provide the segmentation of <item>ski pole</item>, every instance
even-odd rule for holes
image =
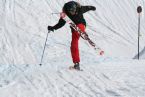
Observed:
[[[142,14],[140,14],[142,11],[142,7],[140,6],[137,7],[138,17],[138,61],[139,59],[139,50],[140,40],[139,42],[140,34],[140,15]]]
[[[62,12],[58,12],[54,13],[50,13],[53,15],[54,14],[60,14]]]
[[[44,46],[42,56],[41,57],[41,61],[39,65],[41,66],[42,64],[44,54],[46,45],[47,40],[48,36],[48,33],[50,33],[50,29],[47,34]]]

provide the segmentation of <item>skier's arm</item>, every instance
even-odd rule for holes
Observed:
[[[96,7],[92,6],[81,6],[80,10],[83,14],[84,13],[88,11],[93,10],[93,11],[96,10]]]
[[[53,25],[53,29],[57,30],[58,29],[64,26],[66,22],[66,21],[61,18],[60,18],[58,23],[54,26]]]

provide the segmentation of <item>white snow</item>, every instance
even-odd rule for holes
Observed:
[[[91,11],[85,14],[85,18],[87,22],[87,27],[86,31],[89,35],[92,40],[99,46],[103,48],[105,52],[105,56],[98,56],[91,47],[86,44],[84,40],[80,39],[80,45],[81,67],[84,71],[73,71],[67,70],[69,66],[73,65],[70,52],[71,34],[69,26],[67,24],[62,28],[56,31],[49,34],[42,66],[40,67],[39,65],[46,36],[47,32],[47,26],[56,24],[58,22],[59,16],[57,13],[61,12],[64,3],[70,0],[0,0],[0,97],[145,97],[145,28],[145,15],[144,17],[145,9],[145,0],[75,0],[84,5],[95,5],[97,10],[95,12]],[[136,10],[138,5],[142,6],[141,20],[140,53],[140,60],[137,60],[137,48],[138,42],[137,38],[138,32],[138,15]]]

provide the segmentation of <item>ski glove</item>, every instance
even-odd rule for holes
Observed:
[[[54,31],[54,27],[52,26],[48,26],[48,30],[53,31]]]
[[[94,12],[96,9],[96,7],[92,6],[91,10],[92,9]]]

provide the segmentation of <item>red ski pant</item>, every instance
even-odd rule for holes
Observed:
[[[79,48],[79,40],[80,36],[78,32],[74,30],[72,31],[72,35],[71,48],[71,52],[73,63],[77,63],[80,62]],[[85,25],[83,24],[78,24],[77,27],[79,27],[82,32],[85,32]]]

